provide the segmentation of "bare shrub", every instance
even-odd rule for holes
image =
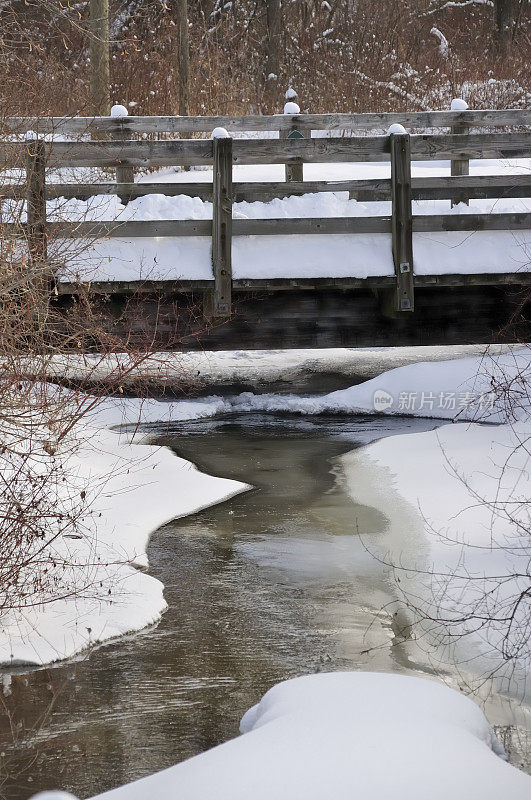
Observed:
[[[529,68],[529,4],[519,2],[510,55],[501,54],[493,37],[494,23],[492,5],[485,3],[458,4],[420,0],[405,5],[392,0],[345,2],[302,2],[282,4],[279,50],[279,75],[272,81],[265,81],[268,50],[266,3],[244,0],[229,4],[216,0],[207,3],[189,4],[191,72],[190,114],[280,112],[286,87],[292,83],[299,92],[303,109],[311,112],[413,110],[447,107],[452,96],[465,96],[472,107],[524,107],[528,104]],[[5,33],[1,56],[4,75],[1,104],[12,114],[76,114],[89,110],[88,93],[89,70],[88,3],[56,3],[51,0],[6,0],[0,13]],[[114,0],[111,5],[111,100],[130,104],[130,110],[142,114],[168,114],[177,109],[177,83],[173,56],[176,27],[172,22],[173,0]],[[434,27],[448,40],[448,52],[443,54]]]

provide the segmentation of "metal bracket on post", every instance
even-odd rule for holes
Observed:
[[[408,133],[391,133],[390,138],[391,169],[392,211],[392,245],[393,259],[397,283],[396,298],[396,308],[398,312],[414,311],[414,284],[413,261],[412,226],[410,137]]]
[[[232,137],[218,137],[213,139],[213,210],[212,233],[212,259],[214,279],[214,288],[213,293],[207,293],[205,297],[205,315],[211,318],[225,319],[231,317],[232,271],[232,205],[233,201],[232,182]]]

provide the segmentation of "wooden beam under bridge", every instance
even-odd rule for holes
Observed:
[[[531,275],[515,284],[514,275],[454,276],[419,276],[415,288],[415,312],[406,314],[387,313],[386,296],[395,291],[396,279],[392,276],[375,279],[322,279],[258,281],[242,280],[232,282],[232,317],[222,320],[206,321],[202,313],[204,290],[212,288],[212,281],[197,281],[192,283],[158,282],[135,284],[128,282],[92,285],[91,304],[93,311],[112,332],[116,340],[134,341],[139,319],[145,332],[154,337],[155,347],[182,350],[210,350],[394,346],[405,345],[442,345],[521,341],[530,335],[531,321],[527,301]],[[55,307],[66,312],[77,294],[87,290],[88,286],[59,284],[59,296],[53,300]]]

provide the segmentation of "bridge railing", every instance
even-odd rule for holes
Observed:
[[[294,135],[309,138],[333,133],[345,135],[361,135],[369,131],[383,133],[393,124],[400,124],[413,131],[449,129],[453,133],[466,133],[472,130],[529,126],[531,122],[531,109],[502,109],[470,110],[462,100],[451,101],[459,106],[460,110],[411,112],[311,114],[291,114],[293,103],[287,104],[283,114],[235,116],[163,116],[151,117],[129,116],[126,109],[121,106],[119,116],[101,117],[87,117],[71,116],[40,118],[30,117],[9,117],[3,120],[3,134],[23,134],[29,130],[36,132],[39,136],[106,137],[119,141],[141,137],[164,137],[209,134],[216,128],[222,127],[236,136],[260,133],[277,134],[281,139]],[[302,181],[302,165],[298,162],[285,165],[286,181]],[[134,182],[134,167],[117,167],[116,183]],[[468,175],[468,161],[464,159],[452,161],[452,175]]]
[[[28,219],[26,227],[33,259],[44,259],[49,237],[88,239],[103,237],[208,236],[212,238],[213,290],[209,296],[208,315],[221,318],[230,315],[232,282],[231,245],[233,236],[293,234],[348,234],[389,233],[395,271],[396,310],[414,311],[414,271],[413,232],[435,231],[516,230],[531,228],[531,213],[452,214],[412,214],[412,199],[531,196],[529,175],[507,176],[492,175],[418,178],[411,178],[411,161],[520,158],[531,156],[531,132],[410,135],[400,131],[389,135],[290,139],[239,139],[225,138],[160,141],[141,140],[105,141],[51,141],[35,136],[25,142],[5,141],[0,144],[0,162],[5,168],[26,161],[26,186],[1,189],[3,197],[27,197]],[[164,220],[158,221],[48,222],[45,201],[52,197],[80,197],[103,193],[129,198],[151,193],[190,194],[213,200],[213,220]],[[392,200],[392,215],[334,218],[232,219],[232,203],[242,199],[260,200],[319,191],[348,191],[352,197],[366,201]],[[233,183],[233,166],[243,164],[279,164],[373,162],[391,163],[391,178],[379,180],[270,182],[264,183]],[[213,167],[213,183],[186,183],[52,184],[46,182],[46,170],[68,167],[147,168],[204,165]],[[518,112],[496,112],[512,119],[528,119]],[[433,112],[448,122],[450,112]],[[493,112],[458,112],[484,115]]]
[[[489,128],[531,126],[531,109],[488,109],[482,110],[322,114],[289,114],[232,116],[228,115],[210,116],[155,116],[82,117],[76,116],[50,117],[8,117],[2,120],[3,131],[18,134],[31,130],[39,134],[82,135],[111,135],[116,132],[126,132],[134,135],[210,133],[217,127],[222,127],[233,133],[290,131],[295,128],[301,128],[307,131],[348,131],[356,133],[373,130],[387,131],[391,124],[400,124],[412,130],[450,128],[461,125],[470,128]]]

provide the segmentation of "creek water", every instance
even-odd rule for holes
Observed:
[[[62,788],[84,798],[167,767],[237,735],[239,719],[275,682],[301,674],[335,670],[384,670],[453,679],[453,668],[440,660],[437,653],[411,647],[400,626],[395,585],[386,567],[375,561],[363,546],[361,533],[376,537],[386,529],[387,519],[378,510],[354,503],[343,488],[337,460],[341,454],[380,436],[434,428],[433,420],[357,418],[299,418],[270,415],[245,415],[151,429],[153,441],[167,445],[211,474],[243,480],[255,488],[224,503],[166,525],[152,536],[149,549],[150,572],[164,583],[168,609],[158,626],[102,646],[74,661],[44,669],[3,675],[0,792],[11,800],[23,800],[43,788]],[[517,703],[495,695],[485,706],[514,763],[529,770],[529,732]]]

